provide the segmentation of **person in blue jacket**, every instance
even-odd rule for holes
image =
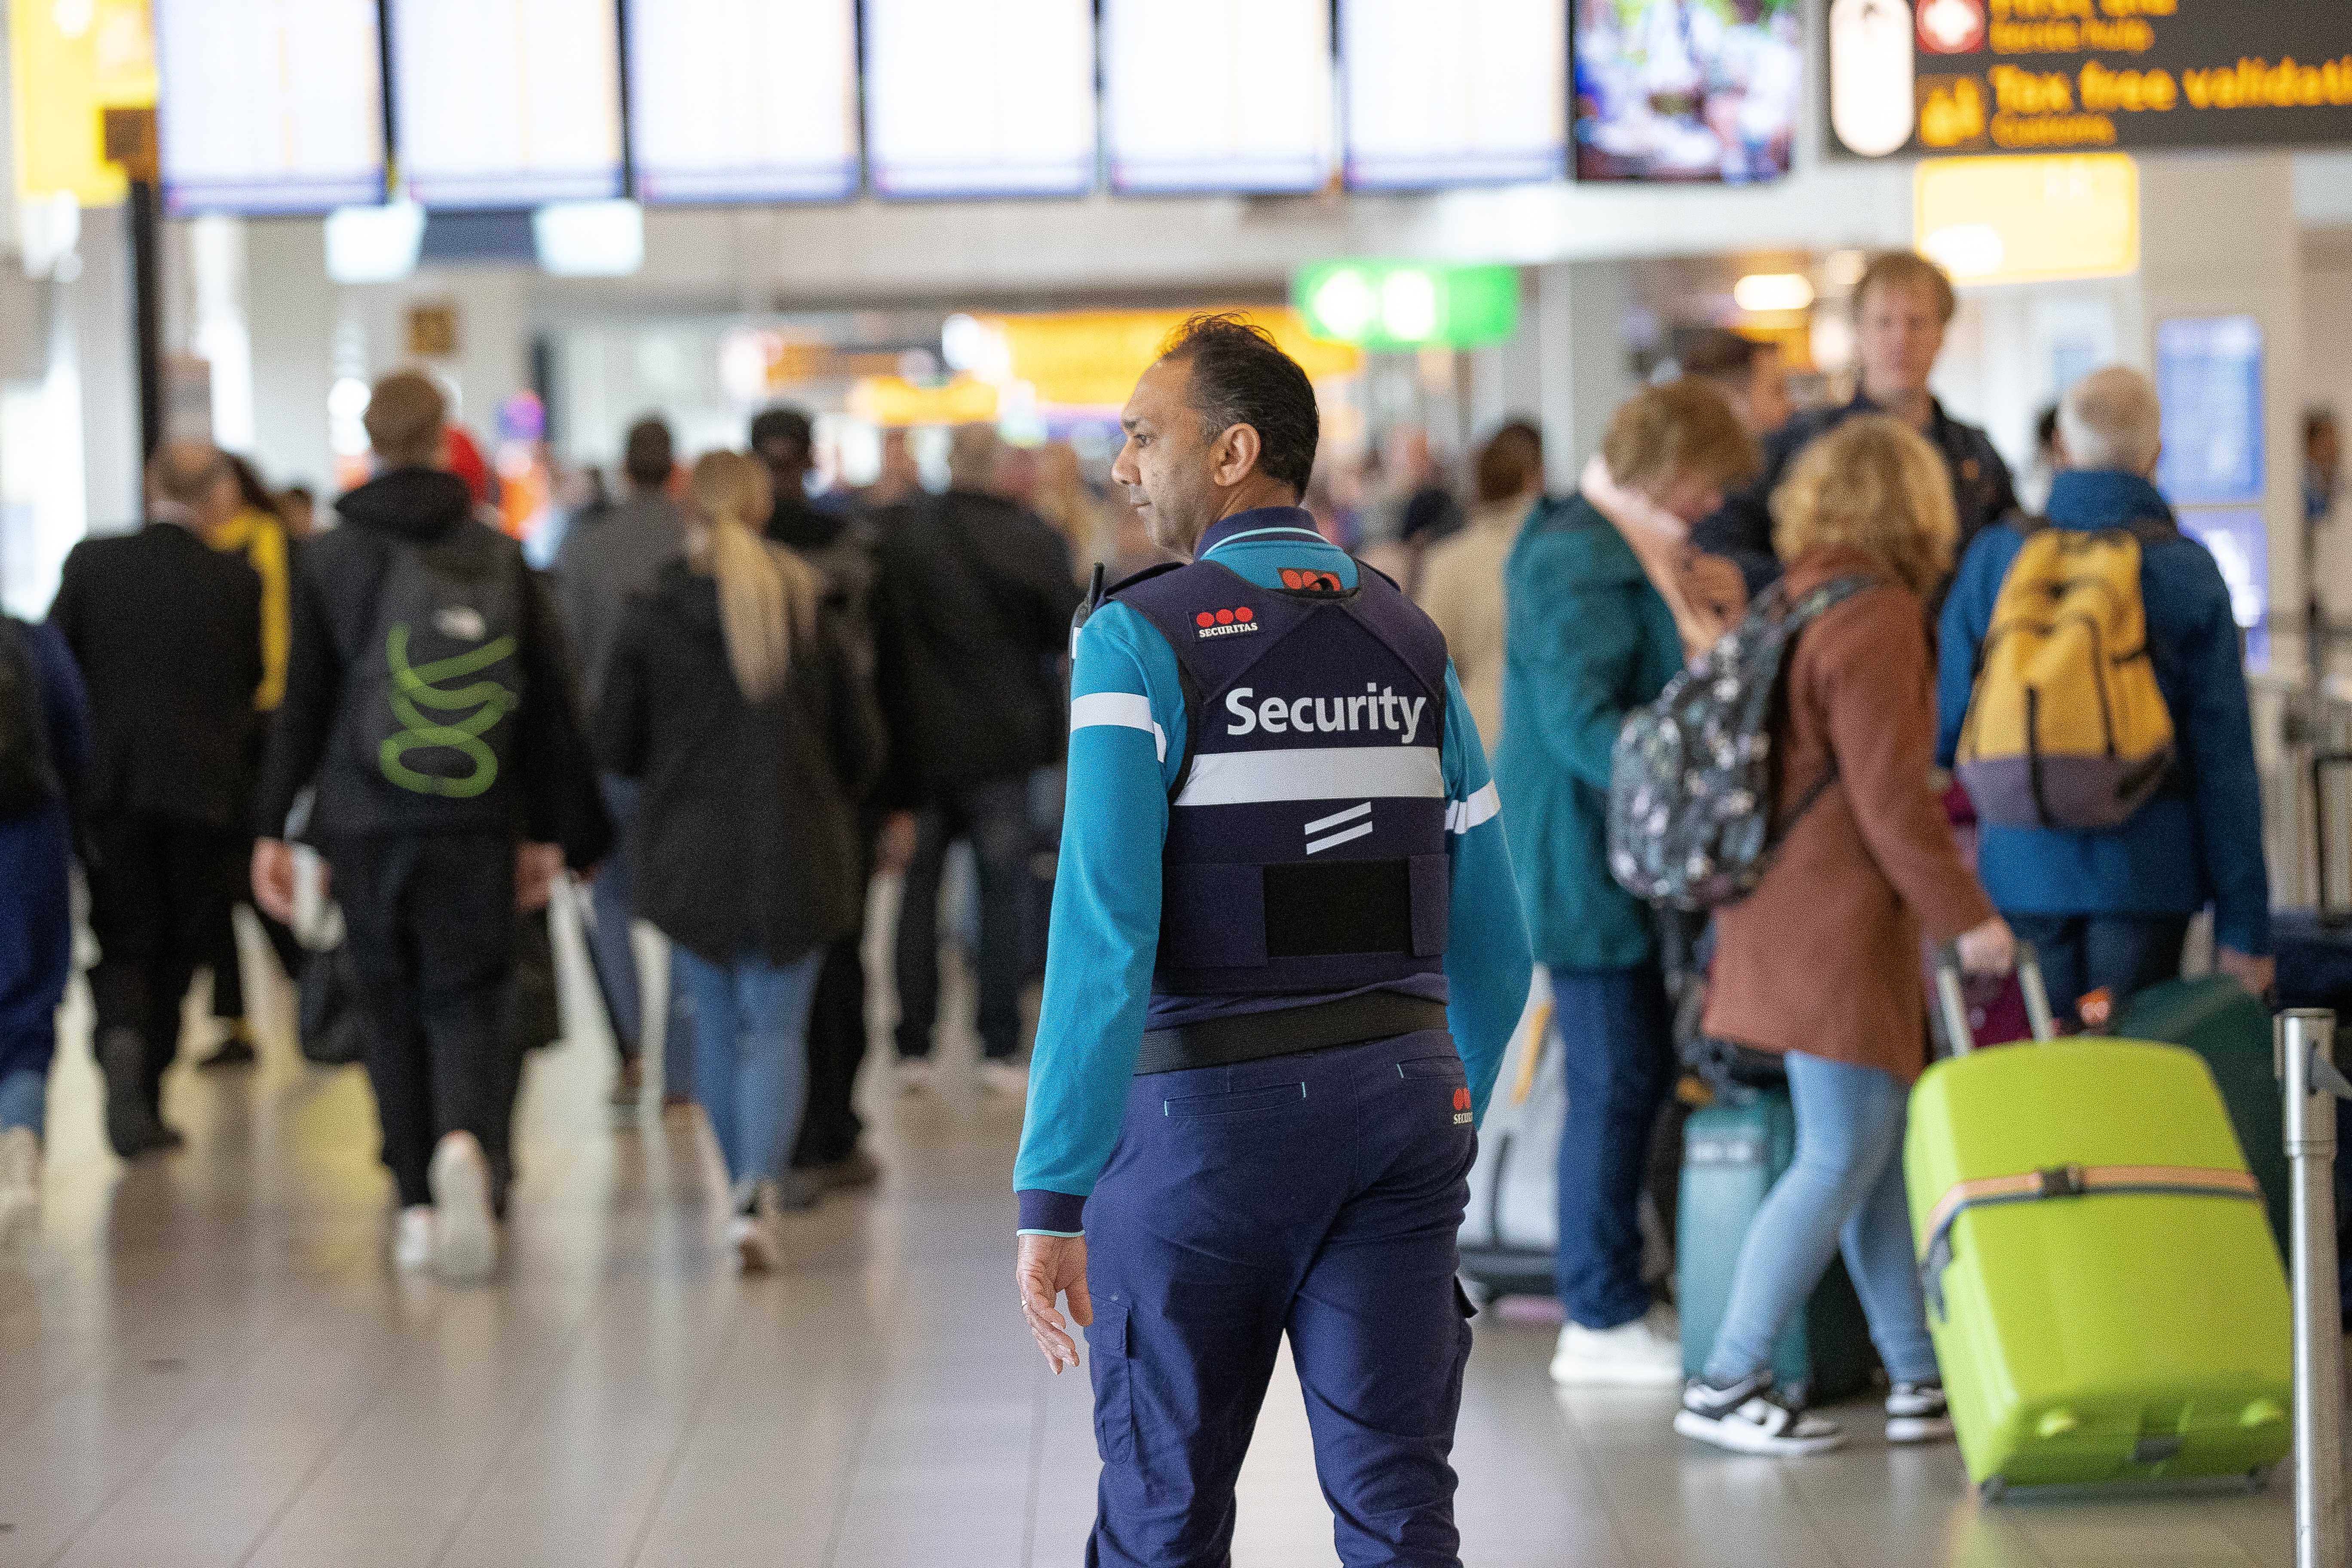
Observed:
[[[1128,440],[1114,468],[1160,545],[1192,559],[1125,583],[1076,632],[1067,801],[1043,1008],[1014,1184],[1020,1205],[1017,1285],[1031,1331],[1056,1373],[1079,1362],[1056,1300],[1087,1331],[1102,1478],[1088,1564],[1225,1562],[1234,1526],[1234,1485],[1283,1337],[1289,1336],[1343,1562],[1449,1568],[1460,1563],[1449,1458],[1471,1333],[1454,1271],[1477,1121],[1527,996],[1532,971],[1495,789],[1441,635],[1394,584],[1323,542],[1300,505],[1318,437],[1314,388],[1265,331],[1232,315],[1191,321],[1141,378],[1122,416]]]
[[[2273,984],[2268,885],[2262,837],[2262,810],[2239,629],[2225,581],[2205,546],[2185,536],[2143,545],[2141,581],[2150,658],[2175,730],[2176,767],[2166,786],[2120,827],[2098,832],[1983,826],[1979,851],[1979,879],[2020,940],[2034,944],[2054,1006],[2073,1020],[2079,998],[2102,988],[2117,1007],[2132,994],[2179,975],[2189,924],[2209,904],[2215,910],[2216,967],[2263,995]],[[2060,406],[2059,442],[2063,464],[2046,503],[2051,523],[2074,530],[2116,530],[2140,521],[2173,524],[2174,512],[2152,481],[2161,445],[2161,410],[2155,386],[2140,373],[2119,365],[2087,374],[2070,389]],[[1966,552],[1940,617],[1938,763],[1952,765],[1979,657],[2003,580],[2025,542],[2016,527],[1989,528]]]
[[[48,1075],[56,1047],[56,1015],[70,975],[72,943],[70,880],[73,837],[68,801],[89,758],[90,729],[84,683],[61,633],[0,616],[0,700],[24,700],[39,731],[44,796],[28,810],[0,817],[0,1244],[18,1227],[38,1219],[40,1160]]]

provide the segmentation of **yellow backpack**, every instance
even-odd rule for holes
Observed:
[[[2140,522],[2120,530],[2089,531],[2054,527],[2042,521],[2013,520],[2026,541],[2003,580],[1978,658],[1974,687],[1958,742],[1955,771],[1983,821],[2009,826],[2099,831],[2121,826],[2162,785],[2172,763],[2175,731],[2148,654],[2141,575],[2142,547],[2179,536],[2168,524]]]

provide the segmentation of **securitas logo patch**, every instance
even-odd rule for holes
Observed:
[[[1281,574],[1284,588],[1296,592],[1340,594],[1345,591],[1343,583],[1337,575],[1329,573],[1308,570],[1284,569]]]
[[[1465,1088],[1457,1088],[1452,1100],[1454,1108],[1454,1125],[1469,1125],[1473,1119],[1472,1106],[1473,1100],[1470,1091]]]
[[[1198,637],[1203,639],[1213,637],[1257,632],[1260,628],[1255,621],[1254,609],[1246,605],[1234,608],[1198,612],[1195,618]]]

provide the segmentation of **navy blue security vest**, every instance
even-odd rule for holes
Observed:
[[[1182,1002],[1222,997],[1307,998],[1344,994],[1444,973],[1450,884],[1442,752],[1448,656],[1437,627],[1387,579],[1366,568],[1351,592],[1328,574],[1288,574],[1301,588],[1261,588],[1216,562],[1202,562],[1129,581],[1114,596],[1151,622],[1176,652],[1187,715],[1185,756],[1174,784],[1163,858],[1163,906],[1151,1006],[1152,1026],[1160,1026]]]

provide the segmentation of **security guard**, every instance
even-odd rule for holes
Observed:
[[[1478,1117],[1528,990],[1528,945],[1485,756],[1438,631],[1391,582],[1324,542],[1297,502],[1314,461],[1318,416],[1309,380],[1263,331],[1229,315],[1192,320],[1139,382],[1122,416],[1127,443],[1114,468],[1161,545],[1195,559],[1122,584],[1076,634],[1068,797],[1043,1014],[1018,1167],[1020,1296],[1033,1333],[1056,1372],[1079,1361],[1055,1301],[1088,1331],[1102,1474],[1088,1564],[1222,1564],[1229,1559],[1237,1476],[1284,1333],[1289,1333],[1341,1558],[1349,1564],[1458,1565],[1450,1453],[1470,1334],[1454,1269]]]

